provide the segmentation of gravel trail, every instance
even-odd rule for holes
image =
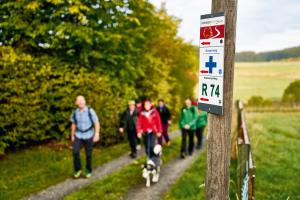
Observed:
[[[107,163],[100,166],[99,166],[93,170],[93,175],[91,178],[87,179],[75,179],[71,178],[67,179],[64,181],[55,185],[49,187],[35,194],[33,194],[27,197],[23,198],[23,200],[57,200],[61,199],[72,192],[84,187],[90,184],[94,181],[97,180],[102,179],[119,170],[133,162],[135,161],[129,157],[127,153],[126,154]],[[179,136],[181,132],[177,131],[175,131],[170,134],[170,138],[174,138]],[[142,147],[142,150],[138,152],[138,157],[145,155],[144,149]]]

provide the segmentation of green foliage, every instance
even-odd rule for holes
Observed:
[[[40,60],[37,62],[31,57],[25,54],[18,55],[10,48],[4,47],[0,49],[1,54],[5,54],[0,61],[3,67],[1,71],[2,78],[1,99],[3,106],[1,110],[1,133],[3,133],[1,140],[2,147],[11,143],[18,145],[23,144],[27,141],[41,141],[50,138],[55,138],[59,139],[68,137],[69,131],[69,125],[68,120],[73,109],[73,102],[76,96],[80,94],[84,95],[88,100],[88,104],[94,108],[99,115],[103,131],[103,136],[110,139],[104,140],[107,143],[112,143],[111,138],[112,134],[117,126],[118,118],[117,114],[122,104],[118,104],[118,98],[113,94],[111,84],[105,76],[101,77],[97,76],[97,74],[87,73],[85,69],[76,70],[72,69],[66,65],[62,70],[56,72],[51,62],[44,61],[40,66]],[[13,58],[10,62],[6,60],[6,56]]]
[[[263,57],[258,53],[251,51],[244,51],[246,52],[241,52],[236,54],[235,61],[240,62],[255,62],[264,61]]]
[[[275,103],[270,99],[265,99],[261,96],[253,96],[248,100],[247,105],[248,106],[257,107],[270,106],[271,106]]]
[[[235,60],[238,62],[260,62],[271,61],[287,59],[299,58],[300,54],[300,46],[296,46],[298,47],[287,48],[282,50],[265,52],[258,53],[251,51],[241,52],[236,54]]]
[[[282,102],[292,104],[300,104],[300,80],[295,80],[294,82],[290,83],[288,87],[286,88],[282,97]]]
[[[117,128],[119,114],[125,107],[127,100],[142,96],[146,96],[154,100],[163,97],[173,111],[179,109],[184,96],[191,96],[196,81],[197,55],[195,47],[177,37],[178,20],[167,15],[165,9],[156,10],[153,5],[144,0],[108,1],[102,0],[96,1],[88,0],[82,1],[74,0],[70,1],[54,0],[11,1],[7,0],[0,3],[0,33],[1,99],[0,146],[0,154],[9,146],[18,146],[32,141],[37,142],[52,138],[66,138],[69,132],[68,119],[74,107],[73,102],[76,95],[81,94],[86,96],[87,102],[99,113],[103,143],[110,144],[118,141]]]
[[[255,199],[273,200],[276,199],[300,199],[300,192],[299,188],[300,176],[300,167],[298,164],[300,161],[299,147],[300,143],[299,131],[300,131],[300,113],[278,113],[247,113],[248,131],[251,141],[251,145],[255,166]]]

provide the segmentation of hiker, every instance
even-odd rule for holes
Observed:
[[[192,155],[194,147],[194,135],[196,128],[196,124],[198,116],[198,112],[197,107],[193,106],[191,98],[186,98],[185,101],[185,106],[181,109],[179,122],[179,126],[182,132],[182,137],[181,154],[181,158],[185,158],[187,154]],[[187,151],[186,142],[187,134],[189,139],[188,149]]]
[[[145,100],[143,104],[143,109],[140,114],[137,121],[137,129],[138,137],[141,138],[143,137],[143,139],[147,156],[151,159],[155,155],[153,149],[156,143],[157,139],[157,137],[160,137],[162,132],[161,120],[159,114],[152,104],[150,100]]]
[[[75,173],[74,174],[74,178],[79,178],[82,173],[81,169],[80,150],[83,145],[85,147],[86,159],[86,170],[84,175],[87,178],[91,177],[92,173],[92,150],[93,144],[99,141],[99,137],[100,126],[99,121],[97,115],[93,109],[87,106],[86,107],[86,102],[84,96],[77,96],[75,104],[78,108],[73,112],[70,119],[71,123],[71,140],[73,144],[73,149],[74,169]]]
[[[138,111],[136,108],[135,101],[129,101],[128,103],[128,107],[124,113],[122,115],[120,121],[120,126],[119,130],[122,134],[126,131],[129,142],[131,150],[130,156],[133,158],[136,158],[137,154],[137,137],[136,124],[138,116]]]
[[[139,115],[141,113],[143,109],[143,105],[141,101],[139,100],[137,100],[136,103],[136,107],[138,111]]]
[[[158,144],[162,145],[163,141],[163,137],[165,141],[167,146],[171,145],[170,144],[170,141],[168,133],[168,129],[170,124],[171,124],[171,114],[163,99],[160,99],[158,102],[157,110],[159,113],[161,119],[162,125],[162,136],[158,138]]]
[[[197,140],[197,144],[196,148],[198,149],[201,149],[202,145],[203,135],[204,130],[207,124],[207,112],[203,111],[199,109],[198,110],[198,114],[197,123],[196,128],[197,126],[196,133]]]
[[[138,115],[142,112],[143,108],[142,109],[143,106],[142,101],[139,99],[137,99],[136,102],[136,108],[138,112]],[[141,139],[137,137],[137,145],[136,149],[139,150],[141,149]]]

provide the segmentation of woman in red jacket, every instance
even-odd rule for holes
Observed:
[[[137,133],[139,138],[143,137],[144,142],[147,156],[151,159],[154,155],[153,149],[157,141],[157,137],[160,137],[162,132],[162,128],[160,116],[158,112],[153,106],[150,100],[146,100],[143,105],[143,109],[138,118],[137,123]]]

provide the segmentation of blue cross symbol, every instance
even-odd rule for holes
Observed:
[[[217,63],[215,62],[213,62],[213,56],[209,56],[209,62],[205,62],[205,67],[209,68],[209,73],[212,74],[213,72],[213,68],[216,68],[217,67]]]

